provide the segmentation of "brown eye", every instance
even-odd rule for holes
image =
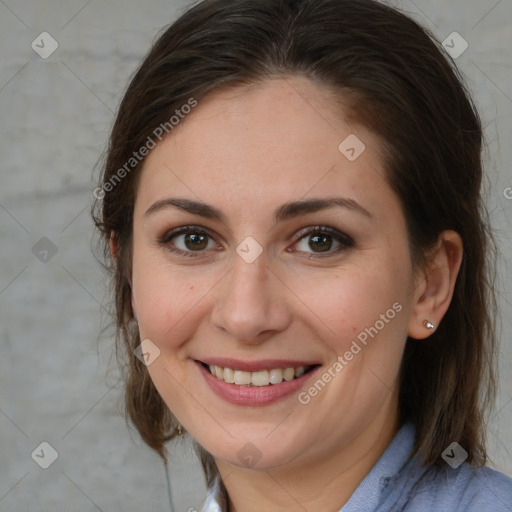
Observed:
[[[346,249],[354,246],[354,241],[347,235],[327,226],[316,226],[313,228],[306,228],[296,235],[297,240],[294,245],[294,250],[311,255],[335,255]]]
[[[186,256],[191,256],[195,253],[202,253],[208,250],[221,248],[215,242],[212,236],[207,232],[201,229],[188,226],[184,226],[167,232],[164,236],[159,239],[159,244],[178,254]]]
[[[333,244],[332,237],[329,235],[314,235],[310,236],[308,244],[311,249],[315,252],[325,252],[330,250]]]
[[[184,239],[183,241],[186,248],[193,251],[197,250],[201,250],[206,248],[208,244],[208,236],[203,234],[197,234],[189,234],[183,235]]]

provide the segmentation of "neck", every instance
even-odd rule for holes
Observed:
[[[393,419],[385,418],[380,421],[378,417],[345,446],[338,450],[301,463],[263,470],[256,470],[237,467],[224,461],[216,460],[217,466],[221,475],[229,497],[229,512],[253,512],[270,509],[274,512],[316,510],[331,512],[338,512],[346,503],[355,490],[375,464],[391,442],[399,428],[398,420],[395,415]]]

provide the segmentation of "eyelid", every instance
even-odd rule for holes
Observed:
[[[324,234],[332,236],[338,240],[341,243],[345,245],[354,245],[354,241],[351,237],[344,233],[336,229],[329,226],[321,225],[317,225],[313,226],[310,226],[303,228],[294,234],[294,243],[304,238],[305,236],[315,234]]]
[[[207,229],[201,226],[197,225],[184,225],[186,226],[181,226],[165,231],[162,235],[158,236],[158,241],[161,243],[167,243],[176,236],[183,234],[192,232],[194,233],[207,235],[214,238],[211,232]]]

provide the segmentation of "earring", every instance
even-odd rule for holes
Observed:
[[[180,423],[176,429],[177,435],[181,437],[182,437],[184,432],[183,428]]]
[[[423,322],[426,327],[426,328],[431,330],[435,328],[434,324],[427,320],[426,320]]]

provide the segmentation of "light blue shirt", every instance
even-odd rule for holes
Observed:
[[[379,460],[353,493],[348,502],[338,512],[512,512],[512,479],[507,476],[488,467],[474,467],[464,462],[454,469],[448,464],[441,469],[422,465],[417,456],[411,457],[415,438],[414,424],[406,423],[399,431]],[[224,512],[217,503],[218,485],[210,489],[202,512]]]

